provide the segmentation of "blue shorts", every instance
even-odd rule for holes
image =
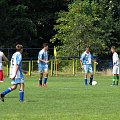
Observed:
[[[38,69],[40,73],[43,73],[44,71],[48,71],[48,64],[43,65],[39,64],[38,65]]]
[[[23,78],[16,78],[10,82],[12,83],[10,84],[14,85],[24,83],[24,82]]]
[[[93,70],[92,65],[83,65],[84,73],[93,73]]]

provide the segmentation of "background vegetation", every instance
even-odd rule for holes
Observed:
[[[22,43],[26,47],[37,47],[37,48],[41,47],[44,42],[49,42],[51,49],[54,45],[56,46],[60,56],[79,56],[85,47],[85,45],[90,46],[92,50],[95,54],[99,54],[99,55],[108,53],[110,46],[114,45],[118,48],[120,44],[119,40],[120,36],[120,0],[21,0],[0,0],[0,36],[1,34],[0,41],[0,47],[10,47],[10,48],[14,47],[16,43]]]

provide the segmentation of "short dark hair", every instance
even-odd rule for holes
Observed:
[[[19,51],[24,48],[23,47],[21,44],[17,44],[16,46],[16,50]]]
[[[48,43],[43,43],[43,47],[47,47],[48,45]]]
[[[116,50],[116,48],[117,47],[113,46],[110,48]]]

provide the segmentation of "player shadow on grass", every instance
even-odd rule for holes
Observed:
[[[32,103],[36,103],[40,101],[38,100],[31,100],[25,99],[24,102]],[[7,96],[4,98],[9,99],[18,99],[18,96]]]
[[[32,103],[39,103],[39,100],[25,100],[25,102]]]

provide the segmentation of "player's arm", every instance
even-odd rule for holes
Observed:
[[[27,74],[27,71],[26,71],[22,69],[21,69],[24,74]]]
[[[8,60],[7,58],[4,54],[3,52],[3,56],[2,56],[4,61],[5,61],[7,64]]]
[[[82,68],[83,67],[82,60],[80,60],[80,67]]]
[[[114,65],[118,65],[119,61],[119,58],[117,53],[115,56],[115,60],[113,64]]]
[[[83,62],[82,62],[84,55],[83,57],[83,53],[80,58],[80,66],[82,70],[83,68]]]
[[[42,53],[39,53],[38,60],[38,61],[45,62],[43,63],[48,64],[48,61],[46,61],[43,59],[42,58]]]
[[[38,60],[45,63],[46,64],[48,64],[49,61],[46,61],[41,58],[38,59]]]
[[[17,74],[18,68],[18,64],[16,64],[15,69],[14,73],[15,71],[14,76],[14,77],[10,79],[14,80]]]
[[[96,59],[97,58],[93,58],[92,62],[96,64],[97,66],[98,63]]]

